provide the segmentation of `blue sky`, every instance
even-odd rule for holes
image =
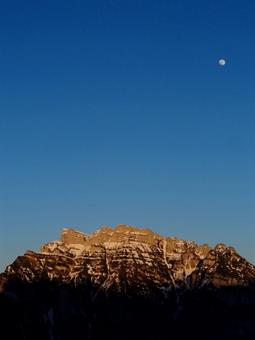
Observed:
[[[0,3],[0,149],[1,155],[0,178],[0,263],[2,268],[28,249],[38,250],[40,243],[58,238],[62,227],[71,226],[89,233],[103,225],[114,225],[122,223],[151,228],[161,233],[212,245],[222,242],[235,246],[241,254],[255,263],[254,243],[255,239],[255,158],[255,115],[254,89],[255,75],[255,43],[254,1],[164,0],[156,1],[146,0],[40,1],[14,0]],[[226,58],[226,67],[217,66],[217,60],[222,57]]]

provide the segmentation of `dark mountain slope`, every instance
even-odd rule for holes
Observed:
[[[60,240],[43,245],[39,253],[29,251],[24,255],[17,258],[0,276],[0,314],[2,339],[50,340],[85,339],[109,339],[113,340],[140,339],[182,339],[186,338],[207,339],[255,339],[255,267],[237,254],[234,248],[219,244],[215,248],[173,238],[166,238],[149,230],[120,225],[115,228],[104,227],[90,235],[64,228]]]

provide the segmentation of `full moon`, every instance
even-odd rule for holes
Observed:
[[[226,62],[224,59],[220,59],[219,61],[218,59],[218,64],[221,66],[225,66]]]

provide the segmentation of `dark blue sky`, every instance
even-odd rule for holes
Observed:
[[[102,225],[130,224],[151,228],[163,234],[213,244],[223,242],[235,246],[242,255],[255,263],[255,189],[255,136],[255,42],[254,0],[210,0],[143,0],[40,1],[1,1],[0,8],[0,116],[1,164],[0,168],[1,208],[0,262],[3,267],[28,248],[36,250],[41,242],[58,238],[62,227],[71,226],[89,233]],[[217,66],[217,60],[223,56],[228,61],[225,67]]]

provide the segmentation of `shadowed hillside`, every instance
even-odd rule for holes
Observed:
[[[1,293],[0,297],[1,325],[2,334],[8,334],[7,338],[32,340],[109,339],[113,340],[146,339],[175,339],[179,338],[210,339],[255,339],[255,272],[253,266],[237,254],[234,248],[221,244],[212,249],[206,245],[199,246],[193,242],[163,237],[149,230],[120,225],[115,228],[103,228],[89,236],[71,229],[64,229],[60,241],[54,241],[42,246],[39,254],[30,251],[15,260],[0,277]]]

